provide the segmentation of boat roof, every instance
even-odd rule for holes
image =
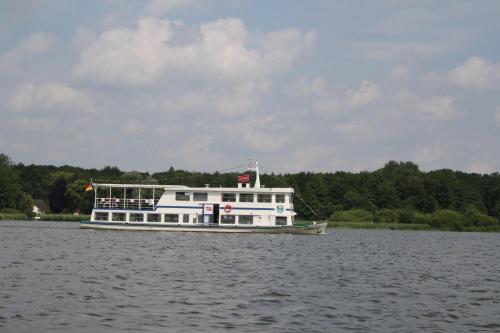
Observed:
[[[231,187],[190,187],[183,185],[169,185],[147,184],[123,184],[101,183],[94,183],[94,186],[98,187],[119,188],[132,188],[155,189],[162,189],[166,191],[173,191],[196,192],[234,192],[238,193],[242,192],[247,193],[294,193],[294,188],[272,188],[262,187],[258,188],[252,187],[243,187],[239,188]]]

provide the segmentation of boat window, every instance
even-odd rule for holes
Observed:
[[[147,214],[147,221],[150,222],[160,222],[160,214]]]
[[[125,213],[112,213],[112,221],[125,221]]]
[[[236,193],[222,193],[222,202],[236,202]]]
[[[222,215],[221,218],[221,224],[235,224],[235,216],[233,215]]]
[[[164,221],[168,223],[178,223],[179,221],[179,215],[177,214],[165,214],[164,217]]]
[[[276,203],[285,203],[285,195],[283,194],[276,194],[275,199]]]
[[[278,216],[276,218],[276,225],[286,225],[287,223],[287,217],[285,216],[282,217]]]
[[[190,199],[190,193],[188,192],[176,192],[176,200],[179,201],[189,201]]]
[[[272,195],[270,194],[258,194],[257,197],[257,201],[259,202],[263,202],[268,203],[272,202]]]
[[[196,201],[207,201],[208,199],[208,193],[196,192],[194,192],[193,195],[193,200]]]
[[[140,213],[131,213],[130,216],[130,221],[135,222],[143,222],[144,220],[144,214]]]
[[[183,223],[189,223],[189,214],[183,214]]]
[[[253,223],[253,216],[251,215],[240,215],[238,219],[238,224],[248,225],[252,225]]]
[[[95,215],[95,220],[98,221],[107,221],[108,219],[108,212],[96,212]]]
[[[254,195],[251,193],[241,193],[239,196],[239,201],[242,202],[253,202],[254,200]]]

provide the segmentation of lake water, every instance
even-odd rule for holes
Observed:
[[[322,236],[286,235],[257,235],[80,230],[77,223],[53,222],[18,222],[0,221],[0,332],[141,332],[342,332],[500,332],[500,234],[367,230],[328,230],[329,234]]]

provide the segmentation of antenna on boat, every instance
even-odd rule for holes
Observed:
[[[255,160],[255,167],[251,167],[252,161],[250,161],[250,167],[247,169],[250,171],[255,171],[256,173],[256,179],[255,181],[254,188],[260,188],[260,180],[259,167],[258,160]]]

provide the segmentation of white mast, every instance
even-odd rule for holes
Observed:
[[[250,167],[249,170],[251,171],[255,171],[256,173],[256,178],[254,186],[254,188],[260,188],[260,180],[259,167],[258,160],[256,160],[255,163],[255,168]]]

